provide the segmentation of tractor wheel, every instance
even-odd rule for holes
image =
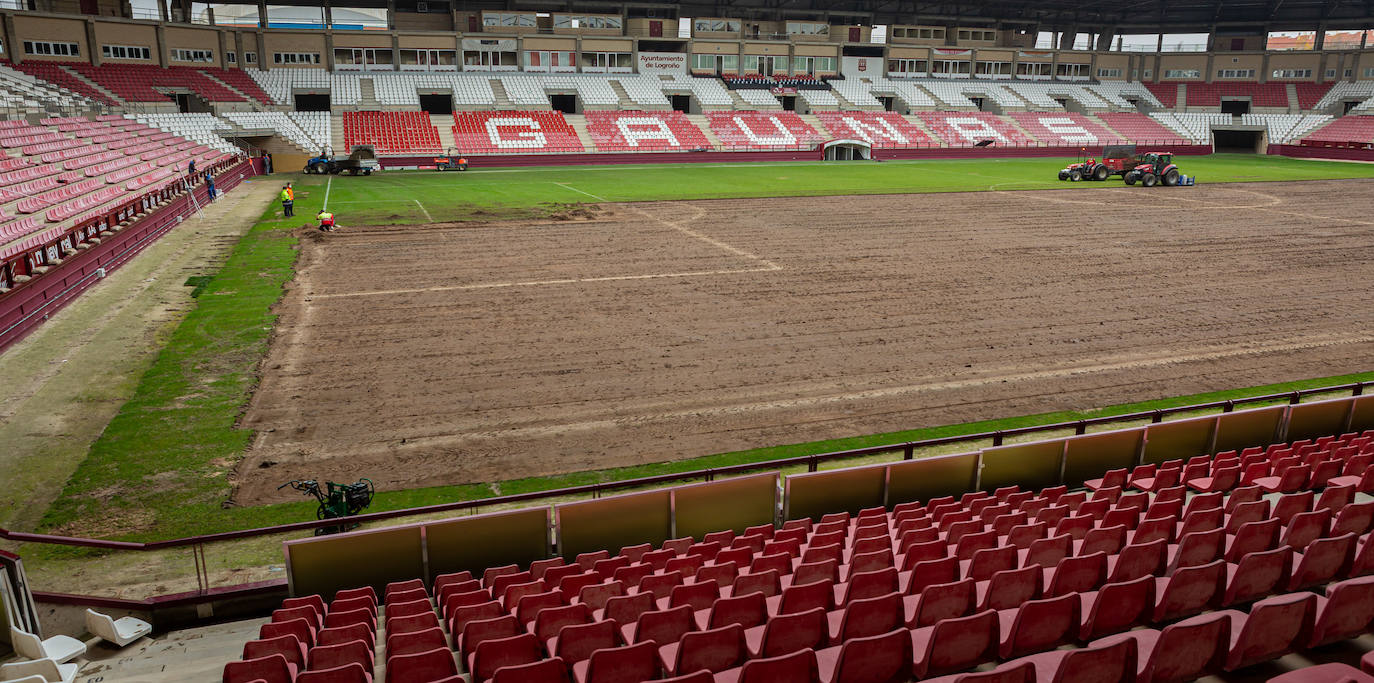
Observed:
[[[307,172],[314,174],[324,174],[326,171],[326,164],[319,162],[310,165]]]
[[[468,164],[460,162],[457,167],[458,171],[462,172],[467,170],[468,168]]]
[[[1178,185],[1180,173],[1175,169],[1170,169],[1164,176],[1162,180],[1164,185],[1172,187]]]
[[[1148,187],[1154,187],[1158,182],[1158,177],[1152,173],[1145,173],[1141,181],[1143,186]]]
[[[444,163],[436,164],[436,171],[447,171],[449,168],[448,164]]]
[[[1068,175],[1066,172],[1062,171],[1058,173],[1058,179],[1062,181],[1064,181],[1068,179]]]
[[[1131,174],[1126,174],[1124,177],[1124,181],[1126,185],[1131,186],[1135,184],[1136,180],[1135,176]]]
[[[349,174],[355,177],[358,173],[358,169],[349,169]]]
[[[1098,166],[1095,170],[1093,176],[1096,181],[1105,181],[1109,176],[1109,169],[1105,166]]]
[[[365,176],[370,176],[373,170],[369,169],[365,169],[363,172],[364,177]]]
[[[1079,169],[1074,169],[1070,174],[1070,180],[1076,182],[1082,180],[1082,173]]]

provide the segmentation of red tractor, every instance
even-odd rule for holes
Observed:
[[[1113,175],[1124,175],[1133,164],[1132,160],[1136,156],[1134,145],[1116,145],[1104,147],[1101,161],[1088,157],[1085,149],[1080,151],[1077,162],[1069,165],[1058,173],[1059,180],[1087,180],[1104,181]]]
[[[1139,155],[1136,159],[1132,168],[1124,174],[1124,180],[1127,185],[1133,185],[1137,182],[1146,187],[1152,187],[1161,183],[1166,186],[1178,186],[1184,178],[1173,161],[1173,156],[1171,152],[1152,152]]]

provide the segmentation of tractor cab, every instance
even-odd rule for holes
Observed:
[[[1138,182],[1147,187],[1151,187],[1157,184],[1172,186],[1180,184],[1181,175],[1177,167],[1173,162],[1173,154],[1169,152],[1149,152],[1137,155],[1132,168],[1124,175],[1124,180],[1127,185],[1133,185]]]
[[[1109,145],[1104,148],[1100,158],[1094,158],[1086,148],[1080,148],[1076,162],[1067,166],[1059,172],[1059,180],[1089,180],[1102,181],[1113,175],[1121,175],[1134,165],[1132,161],[1136,156],[1135,147],[1131,145]]]

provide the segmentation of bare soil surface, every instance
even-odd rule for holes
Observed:
[[[138,381],[178,323],[195,304],[186,278],[214,273],[240,237],[252,226],[275,193],[271,182],[249,180],[203,209],[203,217],[192,217],[151,244],[144,251],[72,302],[0,356],[0,376],[7,378],[0,397],[0,527],[31,531],[117,411],[134,392]]]
[[[354,228],[305,240],[298,276],[280,305],[281,321],[245,424],[260,433],[237,473],[237,503],[295,500],[275,487],[292,478],[373,479],[381,490],[499,480],[678,459],[727,451],[1139,400],[1369,370],[1373,349],[1374,181],[1324,181],[1213,186],[621,204],[566,221]]]

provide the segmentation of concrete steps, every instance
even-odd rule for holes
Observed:
[[[1296,88],[1296,84],[1289,83],[1285,86],[1287,98],[1289,103],[1288,108],[1288,113],[1301,113],[1298,96]]]
[[[334,152],[340,154],[346,154],[344,132],[343,116],[339,113],[331,114],[331,147]]]
[[[565,114],[565,119],[576,133],[585,151],[593,151],[595,148],[591,137],[587,129],[586,119],[584,115]]]
[[[442,148],[446,151],[451,148],[457,149],[456,142],[453,135],[453,126],[454,120],[452,115],[440,114],[431,114],[429,117],[431,123],[438,133]]]
[[[59,67],[65,71],[74,78],[85,83],[92,88],[117,102],[125,102],[112,92],[106,89],[77,71],[69,67],[59,65]]]
[[[515,109],[513,102],[509,99],[509,95],[502,82],[499,78],[488,79],[493,92],[495,103],[494,108],[498,110],[510,110]]]
[[[719,148],[723,147],[722,143],[715,135],[710,126],[708,118],[705,115],[698,114],[694,115],[685,115],[686,119],[702,131],[706,138],[714,148]]]
[[[381,109],[380,103],[376,98],[374,81],[370,78],[359,78],[359,98],[358,105],[361,110],[366,110],[375,111]]]
[[[806,114],[802,115],[798,115],[801,120],[809,125],[823,135],[834,137],[834,134],[821,122],[819,118],[811,114]]]

